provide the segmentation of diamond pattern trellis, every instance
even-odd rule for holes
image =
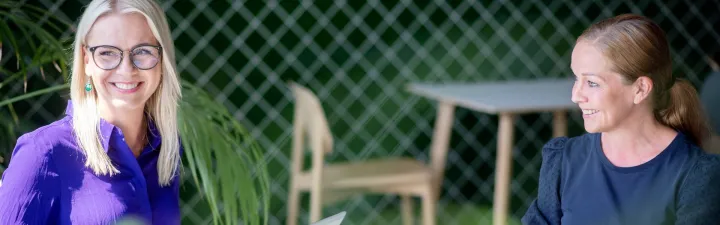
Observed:
[[[171,0],[163,2],[176,41],[178,66],[184,79],[191,80],[216,96],[217,101],[223,102],[248,129],[265,150],[273,182],[270,224],[284,224],[285,217],[293,102],[284,82],[292,80],[311,88],[322,100],[337,143],[337,150],[328,159],[332,161],[355,160],[406,154],[426,161],[435,117],[435,103],[408,94],[403,87],[411,81],[476,81],[568,76],[570,51],[575,38],[590,23],[615,14],[629,12],[647,15],[664,28],[672,45],[676,72],[699,86],[709,69],[701,57],[718,50],[719,33],[713,25],[718,23],[720,3],[710,0],[660,2],[644,0],[634,2],[614,1],[605,4],[594,1],[448,1],[274,1],[185,1]],[[489,213],[478,213],[476,208],[491,207],[497,117],[473,112],[460,108],[456,113],[438,217],[445,224],[483,224]],[[550,137],[550,114],[518,116],[512,187],[512,215],[518,219],[534,197],[540,163],[539,149]],[[399,224],[398,201],[392,196],[366,196],[329,206],[327,210],[349,210],[349,219],[343,224]],[[44,95],[16,105],[22,120],[40,125],[58,118],[64,106],[63,95]],[[188,224],[209,224],[210,219],[201,196],[188,184],[182,193],[184,222]],[[40,0],[38,5],[47,8],[58,17],[76,21],[86,0]],[[29,88],[62,82],[63,78],[42,80],[31,73]],[[574,114],[571,118],[570,136],[583,133]],[[0,91],[11,96],[22,91],[22,84]],[[307,200],[300,213],[306,222]],[[6,58],[0,61],[3,66],[14,64]]]

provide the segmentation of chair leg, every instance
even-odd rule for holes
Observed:
[[[299,207],[299,190],[292,188],[290,188],[288,199],[287,215],[286,222],[287,225],[296,225],[297,223]]]
[[[402,223],[405,225],[412,225],[413,223],[413,210],[412,199],[410,195],[404,194],[402,195],[401,196],[401,201],[402,219]]]
[[[435,225],[436,207],[435,193],[430,189],[429,188],[422,196],[423,224],[426,225]]]
[[[310,204],[310,219],[309,223],[311,224],[316,222],[320,220],[322,216],[322,201],[321,190],[319,186],[317,187],[312,187],[311,189]]]

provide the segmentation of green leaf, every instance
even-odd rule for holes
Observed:
[[[18,26],[18,27],[25,38],[30,47],[32,51],[32,52],[36,52],[37,47],[36,46],[31,36],[29,35],[25,26]],[[20,50],[16,50],[17,53]],[[39,55],[41,54],[37,54],[35,55]]]
[[[66,27],[71,27],[72,25],[73,24],[65,20],[59,18],[53,15],[48,10],[44,9],[28,4],[21,4],[20,2],[14,1],[7,1],[5,2],[0,2],[0,7],[4,7],[14,9],[12,8],[23,10],[24,12],[29,14],[32,11],[34,11],[33,14],[41,15],[43,16],[47,16],[48,18],[55,19],[55,21],[60,23]],[[27,9],[31,11],[26,11],[23,9]]]
[[[8,74],[12,74],[9,77],[1,82],[0,83],[0,89],[1,89],[14,81],[14,80],[19,78],[23,76],[27,71],[24,70],[24,69],[14,73],[14,72],[5,69],[1,67],[0,68],[0,73]]]
[[[4,100],[0,102],[0,108],[13,103],[19,101],[25,100],[33,97],[45,94],[54,92],[60,90],[67,89],[69,86],[69,84],[62,84],[64,85],[59,85],[53,86],[39,90],[23,94],[19,96],[14,97],[10,99]]]
[[[19,119],[15,110],[12,104],[8,104],[8,105],[12,118],[16,125],[19,125]]]
[[[14,36],[6,22],[4,20],[0,20],[0,31],[3,35],[1,36],[6,37],[6,39],[10,41],[10,46],[15,50],[15,54],[17,59],[17,64],[20,65],[22,60],[19,53],[18,48],[19,50],[19,46]]]
[[[34,9],[33,8],[41,10],[39,11],[34,12],[28,11],[26,11],[27,14],[33,16],[39,21],[45,19],[42,17],[48,17],[48,21],[47,19],[44,24],[50,26],[48,27],[52,28],[55,32],[62,33],[66,31],[62,29],[59,26],[49,19],[53,19],[58,22],[59,22],[65,27],[72,27],[72,24],[69,23],[64,20],[58,18],[53,15],[48,11],[40,9],[36,7],[29,5],[26,6],[30,6],[26,8]]]

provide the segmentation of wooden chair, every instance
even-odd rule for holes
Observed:
[[[324,160],[325,155],[331,153],[333,149],[333,140],[324,111],[316,95],[303,86],[290,81],[289,85],[295,100],[293,127],[292,160],[291,175],[289,189],[287,225],[296,225],[299,208],[299,195],[303,192],[310,192],[310,223],[318,221],[322,216],[322,206],[342,200],[355,194],[367,193],[382,194],[395,194],[401,196],[401,208],[403,224],[413,224],[412,205],[412,197],[417,196],[422,200],[423,225],[435,225],[436,189],[441,179],[433,179],[434,172],[430,166],[411,158],[399,158],[375,159],[352,162],[327,164]],[[310,169],[303,171],[303,157],[305,149],[304,139],[307,138],[312,157]]]

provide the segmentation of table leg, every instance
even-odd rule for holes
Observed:
[[[553,136],[556,137],[560,137],[567,136],[567,118],[566,111],[564,110],[558,110],[553,113]]]
[[[505,225],[507,222],[507,217],[508,213],[510,192],[511,192],[510,185],[512,170],[512,149],[514,125],[514,116],[509,113],[501,113],[499,120],[499,140],[497,144],[496,172],[495,179],[493,210],[493,225]]]
[[[433,190],[435,193],[435,199],[437,199],[441,190],[441,186],[443,179],[445,167],[451,132],[451,130],[454,118],[455,105],[450,102],[441,101],[439,104],[431,146],[430,160],[431,162],[431,168],[433,172]]]

